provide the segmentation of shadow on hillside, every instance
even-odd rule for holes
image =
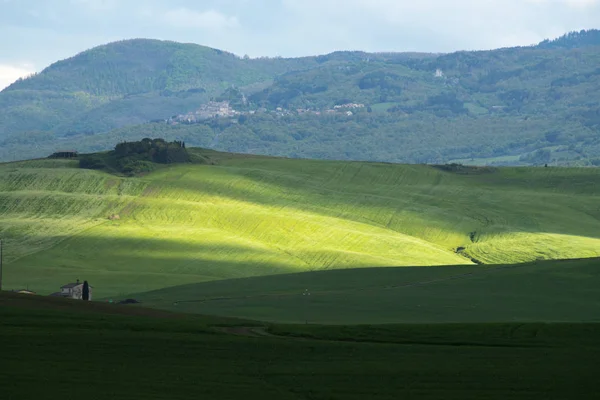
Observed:
[[[221,299],[287,295],[292,294],[297,296],[309,291],[312,295],[325,294],[347,293],[376,290],[389,290],[423,286],[499,273],[506,274],[538,273],[559,268],[569,272],[574,269],[585,270],[594,270],[600,263],[600,258],[588,258],[584,259],[548,260],[517,264],[479,266],[467,265],[446,266],[358,268],[311,271],[210,281],[165,288],[135,295],[148,299],[159,298],[165,295],[178,296],[181,301],[202,301],[206,299],[222,300]]]
[[[138,295],[156,307],[193,313],[224,315],[271,321],[283,321],[291,323],[330,324],[434,323],[530,321],[597,322],[596,291],[599,276],[595,273],[600,259],[552,261],[484,268],[462,267],[402,268],[332,271],[222,281],[176,287]]]

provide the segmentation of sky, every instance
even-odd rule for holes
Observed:
[[[149,38],[195,43],[229,51],[242,56],[298,56],[323,54],[338,50],[450,52],[460,50],[475,50],[534,44],[546,38],[553,38],[574,30],[600,28],[600,0],[0,0],[0,90],[19,78],[41,70],[55,61],[70,57],[91,47],[122,39]]]

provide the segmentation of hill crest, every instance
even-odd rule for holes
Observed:
[[[56,159],[0,164],[0,231],[5,247],[5,282],[7,289],[28,287],[36,292],[51,293],[67,281],[88,280],[104,290],[102,297],[212,280],[317,270],[370,267],[449,265],[472,265],[474,260],[487,264],[508,264],[545,259],[600,257],[599,169],[586,168],[497,168],[484,172],[446,170],[430,166],[356,162],[281,159],[224,153],[186,147],[191,159],[204,159],[202,164],[165,165],[141,176],[129,177],[78,168],[77,161]]]

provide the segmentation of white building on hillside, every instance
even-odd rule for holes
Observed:
[[[82,300],[83,292],[83,284],[78,279],[76,283],[70,283],[62,286],[61,291],[51,294],[51,296],[69,298],[73,299]],[[92,301],[92,293],[93,287],[89,284],[89,300]]]

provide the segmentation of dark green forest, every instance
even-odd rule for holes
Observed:
[[[466,164],[512,165],[600,165],[600,30],[574,32],[532,46],[447,54],[337,52],[326,55],[293,59],[273,58],[252,59],[201,46],[141,39],[118,42],[95,48],[55,64],[31,78],[18,81],[0,93],[0,161],[45,156],[63,147],[85,152],[108,150],[118,141],[136,141],[148,136],[183,141],[189,146],[201,146],[220,150],[296,157],[422,163],[460,162]],[[209,101],[227,101],[237,113],[233,116],[174,122],[173,117],[193,112]],[[354,108],[339,108],[349,104],[361,105]]]

